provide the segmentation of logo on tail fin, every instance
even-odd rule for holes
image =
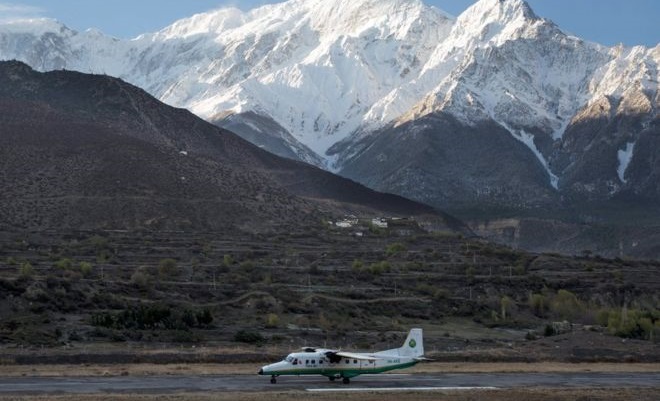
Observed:
[[[411,348],[415,348],[417,344],[415,340],[416,339],[411,339],[408,344],[410,347]]]

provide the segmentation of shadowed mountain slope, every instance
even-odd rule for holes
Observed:
[[[61,71],[40,74],[20,62],[1,62],[0,67],[0,135],[3,145],[0,151],[0,184],[4,190],[0,204],[0,226],[23,229],[68,227],[87,228],[115,228],[222,229],[230,227],[261,229],[290,225],[319,224],[322,218],[352,213],[366,215],[426,216],[442,226],[446,222],[457,229],[463,226],[457,220],[437,213],[430,207],[396,196],[378,193],[356,183],[303,163],[284,159],[264,151],[231,133],[203,121],[187,111],[166,106],[140,89],[112,77]]]

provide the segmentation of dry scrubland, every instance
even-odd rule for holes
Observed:
[[[0,233],[0,341],[3,345],[0,365],[70,365],[226,363],[270,362],[303,345],[365,350],[385,349],[400,346],[409,327],[419,326],[425,329],[425,346],[429,356],[443,362],[638,362],[655,363],[660,361],[660,283],[660,262],[619,259],[610,260],[587,254],[580,257],[527,253],[456,235],[424,233],[414,222],[401,221],[385,230],[362,223],[349,231],[325,226],[283,233],[222,235],[217,233],[141,232]],[[351,235],[359,229],[363,237]]]
[[[619,390],[605,389],[583,389],[577,390],[555,389],[522,389],[515,390],[472,391],[458,392],[416,392],[315,394],[300,392],[237,393],[152,395],[77,395],[55,396],[32,396],[0,397],[0,401],[156,401],[263,401],[266,397],[271,401],[307,400],[322,401],[334,401],[338,399],[349,401],[478,401],[486,400],[493,401],[618,401],[626,400],[645,401],[657,401],[660,397],[660,389],[623,389]]]

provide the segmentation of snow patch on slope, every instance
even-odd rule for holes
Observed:
[[[539,161],[547,173],[550,179],[550,184],[555,190],[559,190],[559,177],[552,172],[549,165],[547,161],[543,155],[536,146],[534,142],[534,136],[528,133],[523,130],[516,130],[506,125],[503,126],[512,134],[512,136],[516,139],[524,144],[532,151]]]
[[[628,142],[624,150],[619,150],[617,155],[619,164],[617,169],[617,173],[619,178],[622,183],[628,183],[625,177],[625,173],[631,161],[632,161],[635,144],[634,142]]]

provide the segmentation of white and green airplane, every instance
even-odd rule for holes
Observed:
[[[373,353],[355,353],[336,350],[313,348],[303,348],[302,352],[293,353],[289,355],[282,361],[262,367],[258,373],[258,375],[271,375],[271,383],[275,384],[277,376],[290,375],[322,375],[327,377],[332,381],[341,378],[344,384],[349,384],[351,378],[364,374],[376,374],[398,369],[408,368],[424,360],[423,335],[422,329],[416,328],[410,331],[402,347]]]

